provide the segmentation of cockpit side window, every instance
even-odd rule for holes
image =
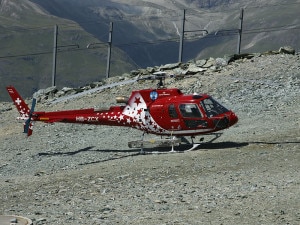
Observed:
[[[183,117],[190,118],[201,118],[202,116],[198,107],[196,104],[181,104],[179,105],[180,113],[181,113]]]
[[[204,100],[200,102],[202,107],[203,107],[208,117],[210,117],[225,113],[229,111],[228,109],[227,109],[219,103],[212,98],[210,97],[211,98],[204,99]]]
[[[168,112],[169,110],[169,114],[171,118],[178,118],[178,115],[175,108],[174,104],[170,104],[172,105],[169,105]]]

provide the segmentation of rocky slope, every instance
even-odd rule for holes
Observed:
[[[0,103],[1,120],[0,197],[0,214],[5,215],[15,214],[25,216],[33,220],[35,224],[271,224],[300,224],[300,189],[300,107],[300,59],[299,55],[281,54],[256,54],[252,57],[234,60],[227,65],[218,66],[218,60],[212,60],[213,64],[205,71],[188,74],[180,79],[167,79],[166,84],[170,87],[179,87],[186,92],[207,92],[236,112],[239,117],[239,122],[236,126],[224,131],[223,135],[212,143],[203,144],[199,149],[188,153],[168,154],[153,154],[139,155],[139,149],[128,149],[127,141],[139,139],[141,133],[133,129],[98,126],[59,124],[36,124],[33,136],[27,138],[21,133],[22,124],[15,121],[17,112],[11,103]],[[78,98],[54,104],[49,100],[40,100],[36,110],[53,110],[116,105],[114,97],[118,95],[129,95],[132,89],[156,86],[156,82],[144,81],[103,90]],[[168,68],[169,72],[178,72],[178,68]],[[205,136],[205,141],[209,140],[211,136]],[[129,79],[124,77],[112,79]],[[182,72],[188,68],[181,68]]]

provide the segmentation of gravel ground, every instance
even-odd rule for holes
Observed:
[[[32,137],[26,138],[22,132],[22,124],[16,121],[17,112],[11,103],[0,103],[1,130],[0,137],[1,144],[0,173],[0,215],[18,215],[30,218],[36,225],[45,224],[238,224],[300,224],[300,81],[300,55],[271,55],[236,61],[226,66],[219,72],[207,72],[178,81],[167,80],[168,87],[181,87],[186,93],[201,92],[210,94],[239,115],[239,123],[226,131],[215,142],[203,144],[199,149],[191,152],[170,154],[153,154],[139,155],[139,149],[128,149],[127,141],[139,140],[141,133],[135,129],[113,127],[64,124],[50,124],[36,123]],[[139,83],[125,85],[55,105],[43,103],[37,105],[36,111],[48,110],[71,109],[98,106],[109,106],[115,104],[114,95],[129,95],[132,89],[155,86],[150,80]],[[209,140],[212,136],[205,136],[205,141]]]

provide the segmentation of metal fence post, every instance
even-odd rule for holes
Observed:
[[[54,27],[54,37],[53,54],[53,60],[52,77],[52,86],[55,86],[56,84],[56,68],[57,52],[57,41],[58,31],[58,27],[56,24]]]
[[[183,11],[182,24],[180,37],[179,50],[179,57],[178,62],[182,62],[183,48],[184,37],[185,29],[185,16],[186,10],[184,9]]]
[[[110,22],[109,32],[108,47],[107,61],[106,74],[106,78],[109,78],[110,72],[110,66],[111,56],[112,40],[113,24],[113,22]]]
[[[242,7],[240,14],[240,22],[238,32],[238,39],[237,50],[237,54],[240,54],[241,46],[242,33],[243,25],[243,20],[244,10]]]

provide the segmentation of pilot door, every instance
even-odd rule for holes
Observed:
[[[168,115],[170,119],[170,125],[169,123],[170,130],[175,130],[173,131],[180,130],[182,129],[182,127],[180,123],[180,118],[178,113],[176,109],[176,106],[173,104],[169,104],[167,107]]]
[[[208,124],[207,118],[204,117],[198,105],[193,103],[181,103],[183,104],[179,104],[179,110],[181,118],[185,127],[183,128],[188,129],[194,129],[205,128],[209,125]]]

